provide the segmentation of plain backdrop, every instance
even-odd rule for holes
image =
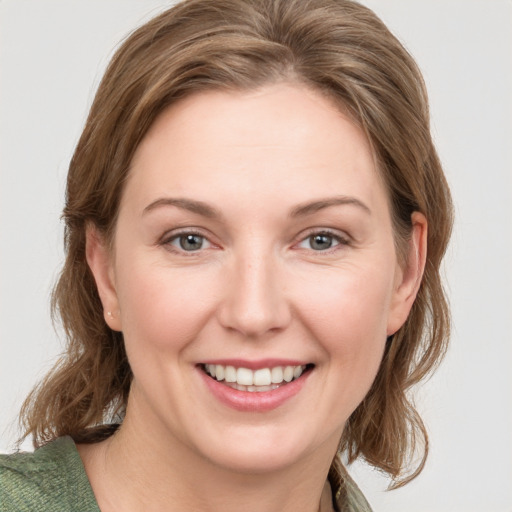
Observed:
[[[387,481],[363,464],[356,464],[351,470],[377,512],[512,512],[512,25],[512,2],[508,0],[366,0],[413,53],[424,73],[430,95],[434,135],[454,194],[457,220],[445,267],[454,323],[451,349],[439,372],[419,391],[417,401],[430,432],[431,454],[422,476],[401,490],[385,492]],[[170,4],[159,0],[0,0],[0,451],[10,450],[17,435],[15,417],[25,395],[53,364],[62,347],[49,318],[49,295],[62,260],[62,226],[60,220],[67,167],[101,74],[117,43],[132,29]]]

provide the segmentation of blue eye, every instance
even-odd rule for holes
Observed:
[[[331,248],[335,242],[332,236],[324,234],[317,234],[309,237],[309,241],[310,245],[313,250],[325,250]]]
[[[339,236],[332,234],[328,232],[320,232],[312,234],[300,242],[299,247],[303,249],[309,249],[315,251],[325,251],[337,246],[343,243],[347,243]]]
[[[330,249],[334,245],[338,243],[332,235],[326,234],[320,233],[322,234],[316,234],[308,237],[308,241],[311,248],[316,251],[320,251]]]
[[[205,248],[209,243],[206,238],[198,234],[192,233],[186,233],[173,237],[169,242],[169,244],[176,248],[187,252],[191,252],[198,251]]]

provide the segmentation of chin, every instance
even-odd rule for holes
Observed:
[[[228,471],[249,475],[260,474],[260,475],[274,473],[286,470],[299,463],[302,458],[298,453],[292,452],[284,452],[275,445],[271,447],[266,447],[256,451],[252,449],[236,451],[231,449],[209,460],[215,465],[223,468]]]
[[[337,434],[326,442],[320,443],[317,436],[308,435],[304,432],[291,432],[287,429],[283,432],[276,432],[275,425],[267,428],[252,428],[243,432],[230,431],[225,443],[209,444],[203,454],[209,459],[211,463],[226,470],[244,474],[258,474],[273,473],[289,469],[294,466],[299,466],[306,463],[311,458],[320,451],[329,450],[334,457],[339,438]],[[312,442],[305,442],[309,436]],[[269,433],[268,429],[274,431]]]

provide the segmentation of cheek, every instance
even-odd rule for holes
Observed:
[[[389,272],[384,273],[377,270],[370,270],[350,269],[348,270],[334,271],[322,279],[312,279],[308,291],[307,297],[303,292],[304,300],[302,310],[306,311],[311,320],[318,318],[318,327],[325,326],[326,331],[357,338],[363,336],[364,332],[379,332],[385,337],[387,321],[390,309],[393,280]]]
[[[211,293],[204,287],[208,280],[201,280],[200,273],[174,272],[169,269],[154,265],[139,264],[125,269],[120,269],[123,274],[118,281],[123,283],[118,292],[124,338],[129,351],[135,344],[142,349],[151,348],[158,351],[179,350],[187,345],[197,334],[207,320],[208,312],[211,308],[209,297]]]
[[[330,362],[339,371],[342,379],[349,379],[353,382],[360,381],[362,387],[369,387],[378,370],[381,360],[387,336],[386,332],[393,286],[393,279],[389,272],[377,269],[351,269],[351,271],[335,272],[326,280],[317,279],[312,283],[311,291],[303,303],[303,320],[328,355]]]

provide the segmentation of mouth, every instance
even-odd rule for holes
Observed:
[[[314,366],[313,364],[280,366],[266,367],[253,370],[248,368],[217,364],[203,364],[199,366],[205,374],[216,381],[226,386],[239,391],[252,392],[268,392],[282,387],[298,379],[307,372],[311,371]]]

